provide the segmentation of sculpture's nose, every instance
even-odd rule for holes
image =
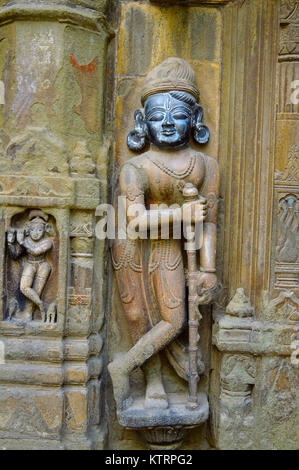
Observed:
[[[167,112],[164,119],[162,123],[162,126],[165,128],[173,127],[174,125],[175,124],[170,112]]]

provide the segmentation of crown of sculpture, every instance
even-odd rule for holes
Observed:
[[[28,218],[30,222],[38,220],[44,222],[44,223],[48,221],[48,215],[43,212],[44,211],[37,209],[35,209],[30,211],[29,216]]]
[[[190,65],[184,59],[173,57],[169,57],[151,70],[145,78],[141,99],[142,105],[144,105],[146,99],[151,95],[158,93],[163,93],[173,90],[186,92],[192,94],[197,102],[199,99],[199,92],[194,71]]]

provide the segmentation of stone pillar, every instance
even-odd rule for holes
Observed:
[[[102,416],[102,392],[101,383],[103,338],[101,332],[104,318],[105,286],[102,278],[105,258],[103,244],[94,238],[95,209],[100,202],[106,200],[106,190],[100,185],[107,166],[107,146],[104,139],[104,105],[105,65],[108,42],[112,32],[105,18],[106,1],[78,1],[70,3],[64,1],[0,3],[0,75],[3,94],[0,109],[1,134],[0,193],[1,230],[0,281],[1,288],[0,341],[4,354],[0,371],[0,448],[59,449],[81,449],[102,448],[105,438],[105,426]],[[52,247],[42,260],[31,255],[24,244],[19,259],[11,258],[7,232],[22,233],[29,239],[28,223],[34,208],[48,220],[49,233],[44,237],[52,241]],[[50,267],[51,271],[41,295],[46,314],[45,318],[24,294],[21,284],[31,282],[24,274],[26,265],[32,276],[31,287],[37,291],[37,276],[42,276],[44,260]],[[24,312],[27,306],[29,314],[25,317]]]

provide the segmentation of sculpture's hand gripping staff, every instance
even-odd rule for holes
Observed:
[[[194,409],[198,407],[198,403],[197,384],[199,380],[198,369],[198,348],[199,332],[198,334],[199,321],[201,317],[198,307],[197,282],[197,277],[196,275],[198,270],[197,263],[196,249],[198,247],[196,239],[196,230],[193,230],[194,236],[192,241],[188,240],[186,247],[188,267],[188,317],[189,339],[189,364],[188,379],[189,391],[187,407],[189,409]],[[199,197],[197,188],[192,183],[187,183],[183,188],[182,192],[186,202],[196,201]],[[192,227],[186,227],[188,233],[191,233]]]

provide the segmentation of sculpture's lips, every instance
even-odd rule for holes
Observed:
[[[170,136],[174,134],[175,134],[176,131],[174,130],[170,131],[165,131],[161,132],[161,134],[166,136]]]

